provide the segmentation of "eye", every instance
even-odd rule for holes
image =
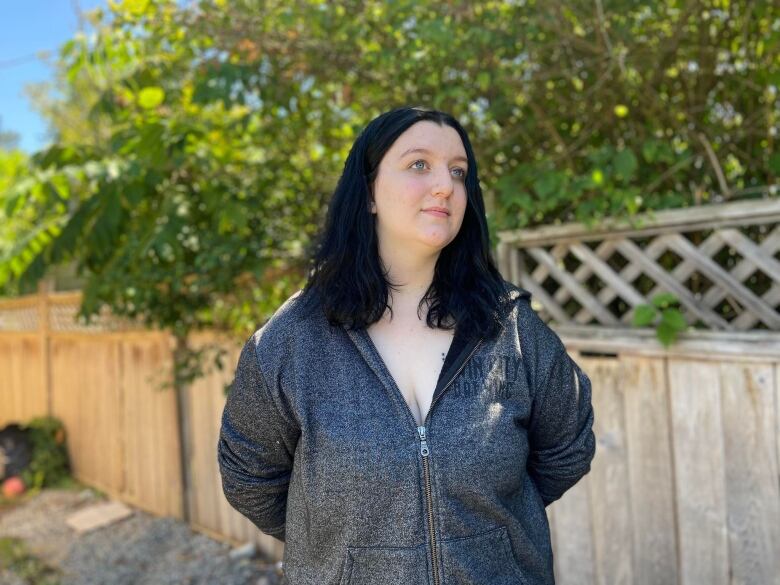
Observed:
[[[460,174],[457,175],[458,178],[462,179],[466,177],[467,172],[464,168],[456,167],[452,170],[459,171]],[[423,170],[419,167],[415,167],[418,163],[427,164],[422,158],[413,162],[410,166],[418,169]]]

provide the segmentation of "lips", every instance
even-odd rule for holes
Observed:
[[[449,215],[449,211],[443,208],[437,207],[431,207],[433,208],[428,208],[423,210],[423,211],[432,213],[433,214],[437,216],[447,216]]]

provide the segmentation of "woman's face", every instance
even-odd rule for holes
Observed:
[[[418,249],[425,253],[441,250],[455,238],[463,221],[467,202],[465,176],[468,169],[465,149],[458,133],[454,128],[429,121],[422,121],[414,124],[401,134],[382,159],[374,185],[374,201],[370,203],[371,212],[377,215],[376,226],[380,244],[383,248],[401,246]],[[435,212],[429,208],[443,208],[447,213]]]

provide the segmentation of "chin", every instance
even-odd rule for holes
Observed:
[[[434,238],[430,237],[422,239],[422,243],[432,248],[441,250],[454,240],[454,234],[452,237],[446,236],[439,238]]]

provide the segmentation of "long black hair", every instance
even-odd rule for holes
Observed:
[[[300,296],[305,302],[317,299],[330,325],[351,328],[363,328],[379,320],[387,309],[389,289],[397,290],[395,284],[388,281],[379,256],[375,219],[369,207],[381,160],[399,136],[415,123],[426,120],[454,128],[460,136],[467,155],[468,170],[465,179],[467,205],[464,218],[458,234],[440,253],[435,266],[433,281],[418,305],[418,312],[429,301],[426,323],[430,328],[457,329],[459,336],[491,338],[499,331],[504,305],[509,302],[508,292],[492,257],[482,192],[479,184],[476,160],[466,131],[454,117],[441,111],[420,107],[400,107],[379,115],[367,125],[353,144],[328,208],[325,225],[314,245],[315,252],[309,253],[310,269],[308,280]]]

